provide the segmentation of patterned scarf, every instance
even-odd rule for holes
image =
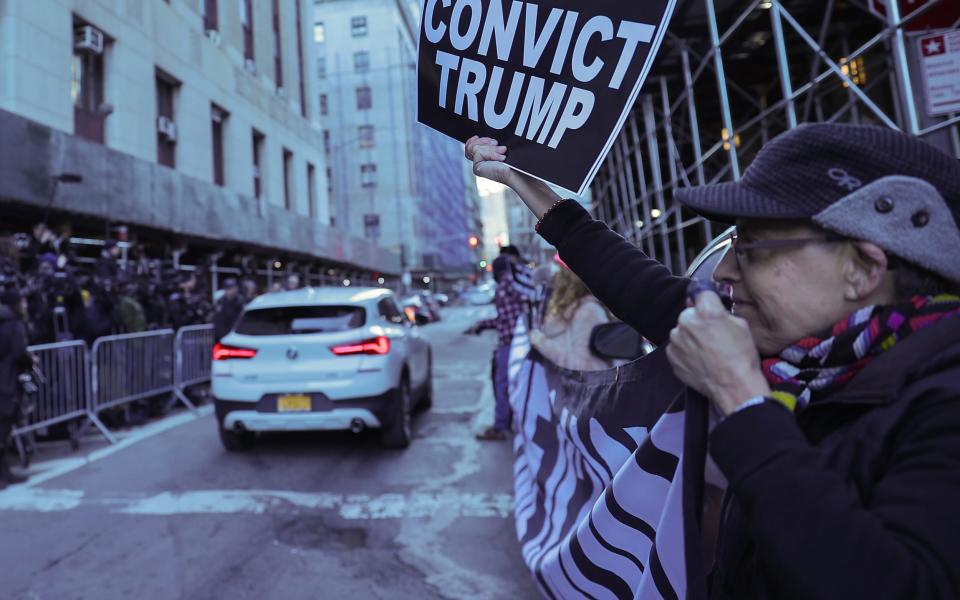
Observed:
[[[772,396],[792,410],[802,409],[819,394],[842,387],[852,379],[873,359],[916,331],[923,329],[944,318],[960,315],[960,297],[953,295],[942,295],[930,297],[917,296],[901,304],[885,306],[871,306],[860,309],[834,326],[827,336],[804,338],[782,351],[780,356],[762,361],[762,369],[768,382],[774,390]]]

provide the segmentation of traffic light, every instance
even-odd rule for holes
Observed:
[[[474,235],[470,235],[468,239],[468,243],[471,248],[475,248],[479,245],[480,241],[478,236]]]

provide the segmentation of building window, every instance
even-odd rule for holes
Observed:
[[[369,71],[370,65],[370,53],[367,51],[359,51],[354,53],[354,68],[356,72],[365,72]]]
[[[356,89],[357,103],[357,110],[367,110],[372,108],[372,92],[370,86],[361,86]]]
[[[98,143],[104,143],[104,122],[108,112],[104,103],[104,59],[103,54],[106,43],[105,35],[98,29],[79,20],[74,20],[74,38],[72,62],[71,98],[74,106],[75,134],[79,136]]]
[[[325,79],[327,75],[326,61],[325,57],[318,57],[316,65],[317,75],[318,79]]]
[[[252,138],[253,164],[254,196],[258,198],[263,195],[263,189],[262,185],[264,173],[263,157],[265,150],[265,135],[253,129]]]
[[[359,146],[362,148],[371,148],[375,146],[374,129],[373,125],[363,125],[358,127],[358,134]]]
[[[331,138],[329,130],[323,130],[322,136],[323,142],[324,152],[329,153],[331,152]]]
[[[203,12],[203,22],[205,31],[219,31],[218,20],[218,0],[203,0],[202,4]]]
[[[308,213],[311,218],[316,218],[316,193],[315,168],[313,164],[307,162],[307,181],[308,203]]]
[[[253,21],[252,0],[240,0],[240,16],[243,33],[244,53],[245,59],[251,63],[255,60],[254,50]]]
[[[361,186],[366,189],[371,189],[377,187],[377,166],[374,164],[361,164]]]
[[[296,18],[296,32],[298,63],[299,93],[300,97],[301,114],[304,118],[308,116],[305,78],[304,59],[304,46],[302,33],[303,29],[302,24],[302,17],[301,4],[298,0],[295,4]]]
[[[282,48],[282,33],[279,0],[273,0],[272,5],[272,22],[274,37],[274,69],[275,83],[278,90],[284,88],[283,71]]]
[[[216,185],[225,186],[224,147],[224,130],[227,118],[229,113],[215,104],[211,104],[212,145],[213,159],[213,180]]]
[[[368,32],[367,16],[355,16],[351,18],[351,33],[353,37],[362,37],[367,36]]]
[[[177,130],[175,118],[175,106],[176,92],[180,82],[157,68],[155,79],[156,85],[157,119],[157,158],[159,163],[175,169]]]
[[[284,205],[287,210],[292,210],[294,205],[293,190],[294,184],[293,179],[293,153],[284,147],[283,152],[283,173],[284,195]]]
[[[319,107],[321,116],[327,116],[329,112],[329,108],[328,95],[326,94],[320,94],[319,99]]]
[[[327,167],[325,173],[326,173],[328,197],[332,199],[333,193],[333,172],[331,167]]]
[[[325,43],[326,40],[325,25],[323,21],[315,21],[313,27],[313,35],[315,43]]]

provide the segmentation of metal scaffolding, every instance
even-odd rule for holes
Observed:
[[[918,62],[907,26],[939,4],[954,0],[933,0],[904,16],[895,2],[887,1],[887,20],[882,20],[860,0],[753,0],[746,6],[740,1],[692,0],[679,11],[666,37],[656,66],[591,187],[595,216],[677,272],[683,272],[691,259],[714,236],[713,224],[679,207],[673,192],[680,187],[740,179],[742,170],[768,139],[805,122],[846,122],[882,125],[920,136],[960,158],[960,116],[930,117],[917,108]],[[714,2],[730,7],[718,12]]]

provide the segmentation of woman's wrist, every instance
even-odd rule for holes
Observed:
[[[770,386],[761,373],[749,373],[738,381],[736,385],[718,386],[718,390],[711,394],[713,402],[721,413],[726,416],[736,411],[740,405],[753,398],[770,396],[771,392]]]

